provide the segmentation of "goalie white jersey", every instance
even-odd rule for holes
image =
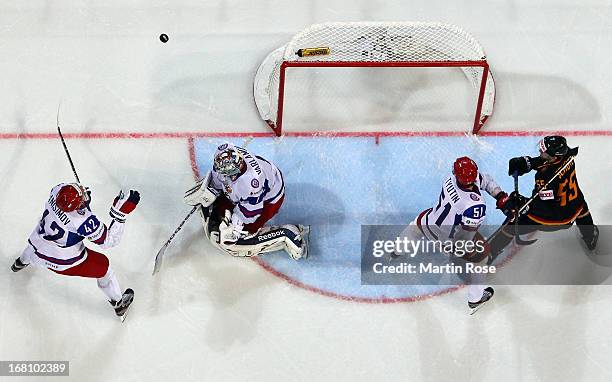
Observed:
[[[242,156],[246,165],[246,171],[235,178],[221,174],[213,170],[211,178],[211,185],[216,189],[223,192],[228,199],[235,205],[232,215],[232,224],[240,227],[246,224],[255,222],[262,212],[265,204],[275,204],[283,198],[285,189],[282,173],[276,166],[262,157],[253,155],[244,148],[236,146],[232,147]],[[219,146],[218,151],[226,149],[226,144]]]
[[[117,245],[122,235],[124,224],[113,220],[109,227],[102,223],[92,212],[88,206],[72,212],[65,212],[59,209],[56,203],[57,195],[64,184],[62,183],[52,189],[40,221],[29,237],[28,242],[33,248],[37,257],[35,260],[48,268],[60,271],[73,267],[83,262],[87,256],[83,242],[85,238],[104,248],[108,248]]]
[[[481,193],[482,189],[494,197],[502,190],[488,174],[479,173],[474,185],[468,188],[462,188],[458,186],[455,176],[451,175],[444,181],[437,205],[424,211],[416,218],[416,223],[423,234],[430,240],[439,240],[454,239],[458,228],[462,227],[465,231],[471,231],[475,232],[485,219],[486,213],[486,205]]]
[[[239,257],[250,257],[269,252],[284,250],[295,260],[306,258],[308,254],[308,236],[310,231],[308,226],[286,224],[279,226],[264,226],[276,214],[284,201],[284,180],[281,172],[275,165],[263,158],[252,154],[243,148],[237,147],[230,143],[224,143],[217,148],[214,157],[212,170],[185,193],[184,200],[186,204],[199,207],[206,236],[215,247],[228,254]],[[220,197],[222,191],[224,195]]]

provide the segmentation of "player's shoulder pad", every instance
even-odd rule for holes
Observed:
[[[50,194],[52,194],[56,195],[59,191],[64,184],[65,186],[65,183],[61,183],[57,185],[56,185],[50,190]]]
[[[494,177],[490,174],[486,172],[479,172],[478,177],[479,183],[478,185],[481,190],[486,190],[487,186],[491,183],[496,184]]]
[[[262,191],[264,182],[265,182],[265,177],[255,176],[251,176],[253,177],[250,177],[248,181],[249,181],[250,190],[252,195],[256,195],[260,193]]]
[[[266,178],[265,174],[262,172],[257,172],[253,167],[249,167],[248,171],[240,178],[243,178],[242,182],[249,190],[251,194],[258,194],[262,189],[264,185]]]
[[[482,195],[476,192],[471,191],[469,192],[465,192],[457,203],[456,208],[460,211],[465,211],[474,206],[477,205],[485,204],[484,199]]]
[[[482,172],[479,172],[478,174],[479,188],[483,189],[482,188],[482,184],[491,179],[492,179],[490,175],[486,173]]]
[[[81,225],[77,229],[78,234],[84,237],[89,237],[99,229],[101,225],[101,223],[95,215],[91,214],[86,217]]]
[[[481,224],[484,219],[486,215],[486,204],[474,204],[465,209],[462,215],[462,224],[468,226],[477,226]]]

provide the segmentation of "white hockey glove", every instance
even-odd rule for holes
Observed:
[[[226,210],[224,220],[223,218],[219,226],[220,243],[222,246],[227,245],[231,245],[237,242],[239,239],[247,236],[248,232],[242,230],[243,225],[241,224],[232,223],[231,211]]]
[[[120,223],[125,223],[127,215],[131,213],[135,209],[138,204],[140,200],[140,195],[138,191],[134,190],[130,190],[126,194],[122,189],[114,200],[113,205],[111,206],[109,214],[115,220]]]
[[[204,178],[199,181],[191,188],[185,192],[184,198],[184,202],[189,205],[194,206],[200,204],[204,207],[208,207],[213,204],[219,195],[219,191],[210,186],[212,173],[209,171]]]

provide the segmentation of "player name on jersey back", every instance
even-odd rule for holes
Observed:
[[[480,193],[481,182],[480,179],[473,189],[466,190],[459,188],[454,177],[455,176],[451,176],[444,181],[437,205],[419,216],[418,224],[422,227],[423,231],[429,239],[436,240],[443,240],[454,237],[456,231],[459,225],[476,228],[481,224],[485,217],[486,213],[486,206]]]
[[[452,203],[458,203],[460,200],[457,190],[455,186],[452,178],[448,178],[445,182],[444,185],[447,192],[448,197]]]
[[[70,224],[71,222],[70,218],[68,217],[66,213],[59,208],[56,203],[56,193],[52,192],[49,197],[48,202],[48,204],[50,208],[55,214],[58,219],[61,222],[66,226]]]

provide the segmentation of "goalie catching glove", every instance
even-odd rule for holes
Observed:
[[[219,191],[214,188],[210,185],[212,173],[209,171],[204,178],[199,181],[191,188],[185,192],[184,199],[185,203],[192,206],[196,206],[200,204],[204,207],[208,207],[212,205],[219,195]]]
[[[138,204],[140,200],[140,195],[138,191],[134,190],[130,190],[126,195],[122,189],[118,196],[114,200],[113,204],[110,209],[109,213],[111,217],[118,222],[125,223],[127,215],[131,213],[135,209]]]

